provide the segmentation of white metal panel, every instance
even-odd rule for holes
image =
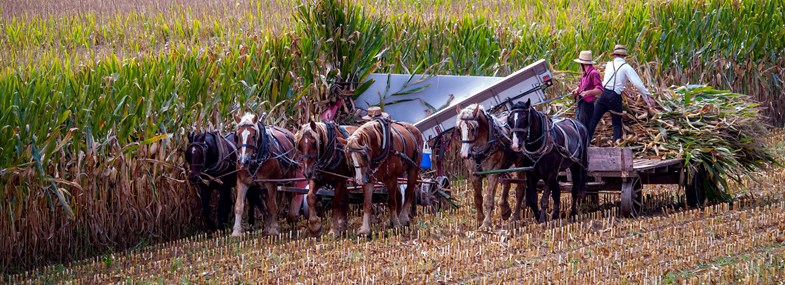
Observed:
[[[529,99],[535,104],[545,100],[544,91],[551,83],[552,75],[545,60],[538,61],[506,77],[490,77],[441,75],[426,77],[422,75],[382,74],[373,74],[369,77],[376,82],[355,100],[355,106],[364,109],[370,106],[381,106],[393,119],[408,122],[414,122],[415,126],[422,132],[425,139],[430,140],[441,132],[454,128],[457,115],[456,106],[465,107],[471,104],[479,103],[488,109],[504,104],[508,98],[513,98],[513,102]],[[435,112],[424,103],[430,104],[434,108],[440,109]],[[410,94],[400,94],[413,90],[420,90]]]

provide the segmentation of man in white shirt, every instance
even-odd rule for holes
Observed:
[[[642,93],[649,108],[653,107],[653,101],[647,89],[636,72],[624,59],[627,55],[626,48],[622,45],[616,45],[612,54],[613,59],[606,64],[603,82],[604,90],[596,101],[592,118],[588,127],[588,139],[587,144],[590,143],[597,125],[606,112],[610,111],[613,128],[613,141],[615,142],[622,137],[622,101],[621,94],[626,84],[631,83]]]

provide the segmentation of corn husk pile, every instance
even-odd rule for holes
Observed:
[[[697,175],[704,180],[702,189],[710,201],[727,200],[734,198],[728,190],[729,179],[737,182],[751,171],[765,167],[769,163],[777,163],[772,153],[763,140],[769,133],[760,115],[758,106],[746,95],[719,90],[702,84],[668,88],[659,94],[653,95],[656,105],[652,110],[648,110],[641,96],[624,91],[625,99],[623,119],[624,135],[621,141],[612,142],[612,129],[610,115],[606,115],[596,129],[592,145],[606,147],[631,147],[636,158],[681,158],[685,160],[687,182],[692,180]],[[572,99],[563,99],[561,103],[552,104],[547,111],[554,114],[556,110],[567,110],[557,115],[564,117],[573,116]]]

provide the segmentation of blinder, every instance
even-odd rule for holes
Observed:
[[[189,150],[194,147],[198,147],[201,148],[202,152],[202,162],[200,163],[192,163],[193,156],[192,158],[190,152],[186,150],[186,154],[188,157],[189,164],[192,166],[199,166],[204,167],[205,165],[206,158],[208,147],[207,143],[203,141],[201,142],[193,142],[189,144],[187,150]]]

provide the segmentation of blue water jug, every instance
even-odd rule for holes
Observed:
[[[420,163],[420,168],[423,169],[430,169],[431,167],[431,149],[426,146],[423,151],[421,165]]]

